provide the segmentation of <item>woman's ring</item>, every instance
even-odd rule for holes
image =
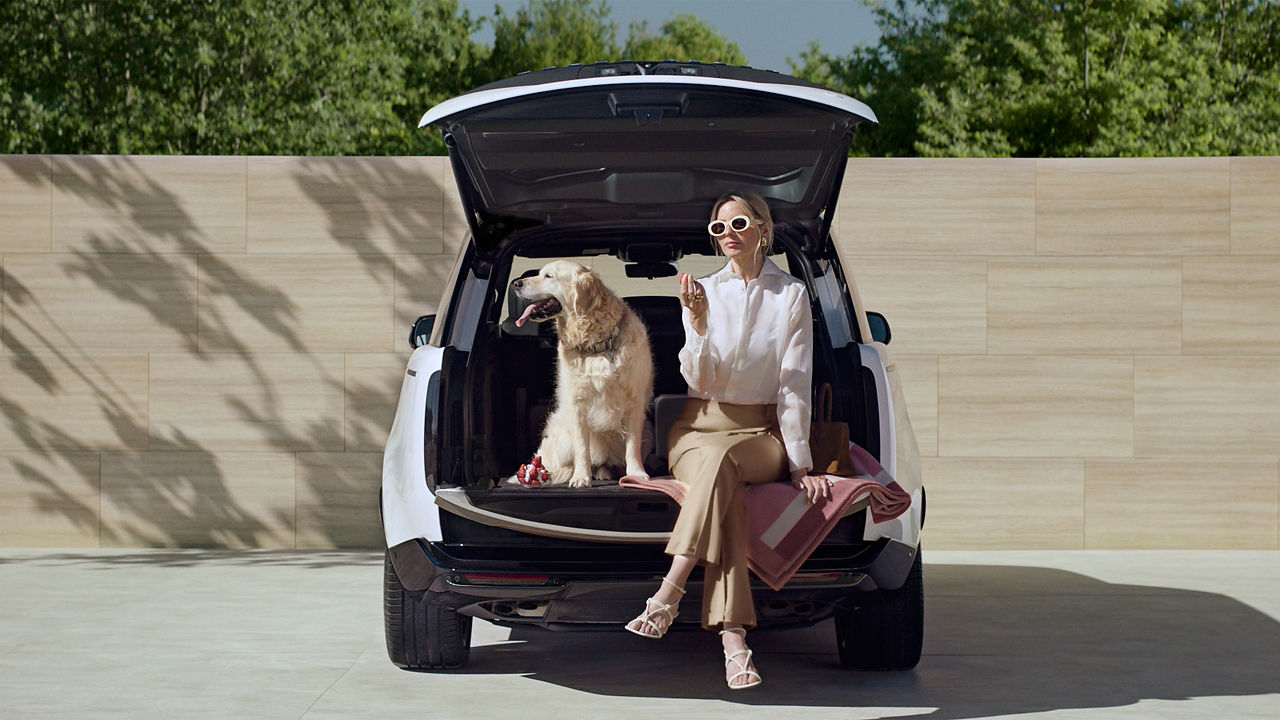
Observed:
[[[703,297],[702,293],[693,293],[689,295],[689,301],[694,303],[702,301]]]

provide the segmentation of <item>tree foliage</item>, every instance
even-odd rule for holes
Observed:
[[[718,62],[730,65],[744,65],[748,62],[738,45],[693,15],[686,13],[680,13],[673,16],[662,24],[658,34],[649,34],[647,23],[634,24],[630,27],[628,40],[622,52],[622,57],[639,60],[660,60]]]
[[[486,65],[490,82],[522,72],[577,63],[608,62],[623,60],[692,60],[742,65],[747,60],[738,46],[695,16],[687,13],[675,14],[662,24],[657,34],[650,33],[647,23],[634,23],[629,27],[627,40],[620,47],[617,42],[617,25],[610,20],[611,8],[602,0],[544,0],[523,5],[510,15],[499,6],[492,17],[486,19],[494,28],[494,44]]]
[[[439,135],[415,127],[423,112],[436,103],[491,81],[542,67],[646,57],[650,52],[713,61],[745,63],[738,47],[691,15],[676,15],[654,36],[644,26],[632,27],[626,45],[619,46],[609,7],[603,0],[530,0],[510,13],[497,6],[492,15],[474,19],[453,0],[330,0],[304,3],[261,0],[28,0],[0,3],[0,58],[0,152],[19,153],[390,155],[443,153]],[[485,23],[495,30],[492,46],[479,43],[472,38]]]
[[[874,8],[882,35],[877,47],[859,46],[846,56],[831,56],[812,46],[793,67],[798,74],[865,100],[884,121],[856,138],[854,153],[895,156],[1146,156],[1276,154],[1280,147],[1280,11],[1272,0],[898,0]]]
[[[337,0],[319,3],[270,3],[253,0],[90,2],[32,1],[0,4],[0,24],[7,28],[0,42],[0,56],[7,58],[0,93],[0,150],[8,152],[79,152],[212,154],[363,152],[379,147],[379,135],[395,125],[393,105],[403,86],[406,58],[395,50],[395,31],[410,24],[409,12],[393,1]]]
[[[671,59],[746,64],[739,46],[691,14],[675,14],[652,33],[646,23],[631,24],[622,44],[606,0],[524,0],[518,7],[473,18],[453,0],[332,0],[304,2],[257,0],[25,0],[0,3],[0,152],[35,153],[334,154],[416,154],[444,152],[438,136],[415,127],[424,110],[449,97],[522,71],[594,61]],[[866,101],[883,121],[855,136],[855,154],[974,156],[1092,156],[1278,154],[1280,144],[1280,0],[886,0],[875,9],[881,40],[841,56],[812,45],[793,66],[795,73]],[[476,42],[477,29],[492,28],[492,44]]]
[[[493,48],[487,64],[489,72],[488,82],[521,72],[571,64],[609,61],[617,58],[619,51],[616,41],[616,26],[610,19],[610,8],[603,0],[545,0],[526,4],[508,16],[499,6],[490,21],[494,30]]]
[[[445,147],[439,133],[418,129],[417,122],[431,106],[476,87],[488,78],[480,73],[489,63],[490,49],[473,41],[472,36],[479,24],[464,11],[460,11],[456,0],[430,0],[415,4],[404,23],[396,26],[399,33],[395,38],[395,47],[404,64],[402,79],[396,88],[391,110],[394,120],[387,128],[388,138],[364,154],[445,154]]]

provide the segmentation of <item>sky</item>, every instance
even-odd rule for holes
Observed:
[[[738,44],[752,66],[789,73],[788,57],[796,59],[811,41],[817,41],[828,55],[846,55],[859,42],[870,45],[877,41],[879,34],[870,9],[859,0],[684,0],[680,2],[667,0],[609,0],[613,20],[618,28],[618,43],[625,42],[630,22],[647,20],[650,33],[657,33],[662,23],[674,13],[683,12],[694,14]],[[501,4],[508,13],[523,5],[523,0],[460,0],[460,5],[474,17],[492,14],[495,4]],[[488,43],[492,41],[491,30],[487,36],[482,32],[475,39]]]

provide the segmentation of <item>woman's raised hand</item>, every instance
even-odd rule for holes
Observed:
[[[680,298],[681,304],[695,312],[705,312],[706,299],[703,286],[687,273],[682,273],[679,278],[680,286]]]
[[[696,332],[700,335],[705,335],[706,331],[707,305],[707,300],[703,286],[686,273],[682,273],[679,278],[680,286],[680,301],[683,306],[689,309],[690,317],[690,322]]]

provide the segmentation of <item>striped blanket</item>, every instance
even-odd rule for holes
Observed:
[[[832,481],[831,496],[809,504],[804,493],[785,482],[749,486],[746,491],[746,504],[750,536],[748,554],[751,569],[768,585],[776,591],[782,588],[852,505],[865,500],[873,521],[879,523],[898,517],[910,507],[911,498],[870,454],[852,443],[849,450],[857,473],[854,477],[828,476]],[[686,490],[685,485],[669,475],[642,480],[626,476],[619,481],[620,486],[659,490],[681,503]]]

